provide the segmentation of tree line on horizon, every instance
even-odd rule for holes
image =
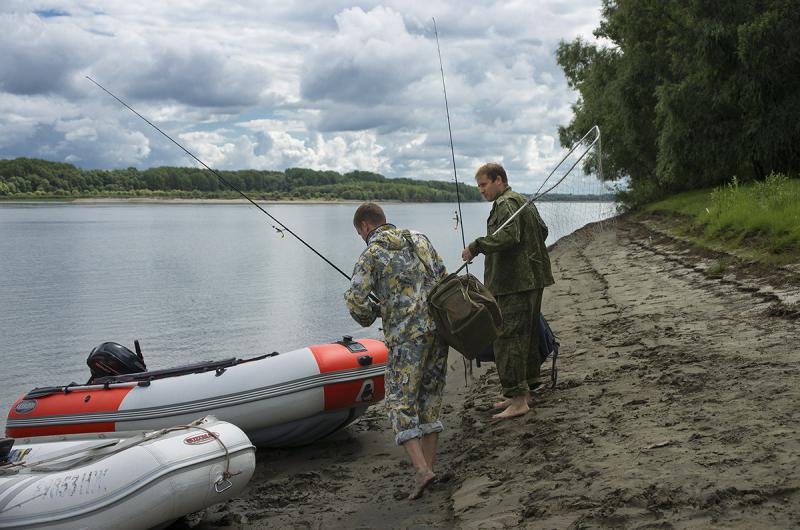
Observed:
[[[224,199],[241,198],[239,194],[226,186],[207,169],[184,167],[158,167],[141,170],[132,167],[112,170],[81,169],[71,164],[26,158],[0,159],[0,199],[73,198],[91,197],[214,198]],[[457,202],[456,185],[452,182],[419,180],[404,178],[389,178],[373,172],[355,171],[344,173],[298,168],[290,168],[282,172],[258,170],[218,171],[224,179],[254,199],[265,200],[362,200],[420,202]],[[549,193],[540,200],[553,201],[615,201],[614,194],[575,194]],[[475,202],[483,200],[477,187],[459,182],[460,201]]]
[[[71,164],[26,158],[0,160],[0,198],[142,197],[229,198],[240,198],[239,194],[227,187],[210,170],[190,167],[157,167],[141,170],[132,167],[112,170],[82,169]],[[282,171],[249,170],[217,171],[225,180],[254,199],[269,200],[298,200],[309,199],[332,200],[369,200],[431,202],[453,202],[457,200],[455,183],[440,181],[428,181],[403,178],[390,179],[380,174],[364,171],[353,171],[346,173],[299,168],[290,168]],[[476,187],[459,183],[461,201],[478,201],[483,200]]]
[[[736,176],[740,182],[763,181],[769,174],[782,173],[796,178],[800,164],[800,12],[793,0],[602,0],[602,18],[594,35],[602,40],[597,44],[580,39],[559,44],[556,56],[570,86],[579,93],[571,123],[558,129],[561,145],[571,145],[596,123],[602,131],[602,165],[605,180],[628,181],[627,201],[638,204],[683,191],[720,186]],[[597,157],[587,162],[586,171],[597,169]]]

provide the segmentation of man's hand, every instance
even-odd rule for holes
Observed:
[[[469,248],[469,247],[463,249],[462,254],[461,256],[463,261],[467,262],[471,262],[475,256],[472,253]]]

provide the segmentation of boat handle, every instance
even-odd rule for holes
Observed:
[[[228,489],[232,486],[232,482],[228,478],[222,477],[214,484],[215,490],[218,493],[222,493]]]

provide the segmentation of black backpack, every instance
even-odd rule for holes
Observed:
[[[540,364],[544,364],[548,357],[552,356],[551,377],[551,388],[555,388],[557,380],[557,360],[560,344],[544,316],[540,312],[538,329],[539,335],[539,354]],[[492,343],[479,354],[476,359],[479,367],[481,362],[495,362],[493,344]]]

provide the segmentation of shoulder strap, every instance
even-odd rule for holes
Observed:
[[[512,213],[513,216],[515,213],[526,205],[524,197],[520,196],[511,196],[505,199],[516,207]]]
[[[402,231],[403,237],[410,246],[412,250],[424,267],[430,276],[434,277],[433,272],[428,263],[424,260],[420,256],[416,245],[412,239],[411,234],[408,230]]]

